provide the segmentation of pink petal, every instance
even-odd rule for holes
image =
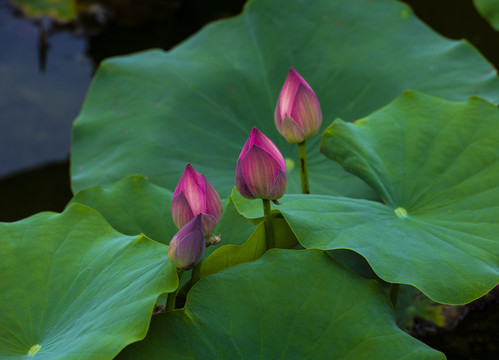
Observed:
[[[236,187],[240,194],[244,197],[250,199],[254,199],[256,198],[252,193],[248,187],[243,176],[242,170],[241,167],[241,159],[239,159],[236,164],[235,179]]]
[[[241,162],[241,169],[244,180],[249,190],[254,197],[258,198],[267,199],[277,178],[279,171],[281,170],[278,162],[265,150],[255,145],[246,153],[246,155]]]
[[[279,126],[286,115],[291,113],[295,97],[298,90],[299,85],[310,87],[309,86],[306,81],[291,67],[289,71],[288,75],[282,88],[279,97],[277,104],[275,113],[275,117],[276,125]]]
[[[203,180],[205,188],[205,207],[206,213],[213,216],[217,223],[220,218],[222,214],[223,208],[222,203],[220,197],[214,188],[204,175],[201,176]]]
[[[289,113],[291,110],[295,95],[299,85],[304,81],[298,73],[291,67],[289,71],[288,75],[281,89],[280,94],[278,101],[280,112],[281,117],[283,117],[285,113]]]
[[[289,77],[293,78],[293,80],[291,80],[295,83],[298,82],[298,83],[306,86],[310,88],[311,88],[309,85],[299,73],[292,67],[290,67],[290,70],[288,76]],[[298,86],[297,84],[296,86]]]
[[[253,127],[250,133],[249,137],[244,145],[242,150],[239,156],[239,159],[242,159],[246,154],[249,149],[254,145],[254,142],[255,134],[260,131],[255,127]]]
[[[255,127],[255,131],[254,136],[253,143],[270,154],[279,165],[281,170],[285,171],[286,169],[285,162],[283,157],[281,153],[275,144],[266,136],[262,133]]]
[[[288,142],[294,144],[303,142],[305,139],[305,135],[303,130],[290,116],[286,115],[281,125],[278,129],[281,134],[286,140]]]
[[[203,213],[201,214],[202,218],[202,221],[204,230],[204,234],[207,236],[211,235],[219,220],[217,219],[213,216],[209,214],[205,214]]]
[[[188,164],[174,192],[174,196],[181,191],[185,194],[185,196],[191,207],[193,214],[197,214],[202,212],[206,212],[205,195],[204,181],[201,175],[189,164]]]
[[[313,90],[309,87],[301,84],[297,90],[292,110],[290,114],[291,118],[303,129],[305,135],[305,139],[314,135],[319,131],[322,120],[322,116],[319,102]]]
[[[178,229],[180,229],[191,220],[195,217],[190,206],[183,192],[181,192],[172,198],[172,215],[174,223]]]
[[[275,200],[281,198],[284,194],[286,189],[287,183],[287,179],[286,172],[280,170],[276,180],[269,195],[268,199],[271,200]]]

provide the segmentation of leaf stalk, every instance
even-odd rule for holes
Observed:
[[[171,293],[168,294],[166,306],[166,311],[170,311],[175,309],[176,298],[180,288],[180,282],[183,272],[182,270],[177,269],[177,273],[178,277],[179,285],[175,291]]]
[[[267,250],[273,248],[274,248],[274,235],[272,219],[271,210],[271,205],[270,200],[266,199],[262,199],[263,205],[264,214],[265,228],[266,240]]]
[[[306,154],[306,145],[304,140],[303,142],[296,144],[298,145],[298,149],[300,168],[302,191],[303,194],[310,194],[308,176],[308,172]]]

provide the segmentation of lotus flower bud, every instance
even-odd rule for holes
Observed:
[[[313,90],[303,78],[291,67],[289,73],[281,90],[277,103],[275,111],[275,123],[278,130],[285,139],[290,143],[300,143],[318,133],[322,122],[322,115],[319,102]]]
[[[192,268],[201,260],[204,255],[206,247],[202,219],[202,215],[198,214],[175,234],[169,245],[168,255],[171,262],[180,270],[188,270]]]
[[[275,144],[255,127],[254,127],[240,154],[237,162],[235,180],[237,189],[243,197],[250,199],[260,198],[270,200],[275,200],[283,196],[286,188],[286,168],[284,158]]]
[[[204,233],[208,236],[212,234],[213,230],[221,217],[223,208],[220,197],[212,185],[206,180],[205,176],[199,173],[189,164],[188,164],[173,194],[172,207],[172,212],[173,220],[177,228],[180,229],[198,214],[202,214],[202,220],[204,228]]]

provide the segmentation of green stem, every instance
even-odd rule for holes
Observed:
[[[192,271],[189,287],[189,290],[199,281],[200,277],[200,272],[202,263],[202,259],[198,264],[195,265]]]
[[[390,285],[389,292],[389,297],[394,309],[396,308],[400,284],[393,283]]]
[[[305,141],[302,142],[298,144],[298,148],[300,167],[301,182],[302,188],[302,193],[305,194],[310,194],[308,178],[308,173],[306,155],[306,148]]]
[[[185,283],[180,292],[184,294],[187,294],[191,289],[200,279],[200,272],[202,263],[202,259],[199,263],[192,268],[191,277],[189,281]]]
[[[176,299],[180,286],[180,280],[184,271],[180,270],[177,269],[177,273],[178,277],[179,285],[175,291],[171,293],[168,294],[166,306],[166,311],[174,310],[175,308]]]
[[[274,247],[274,236],[272,220],[271,211],[271,207],[270,200],[264,199],[262,199],[264,212],[265,229],[267,249],[275,248]]]

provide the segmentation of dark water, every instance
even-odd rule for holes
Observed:
[[[0,221],[15,221],[44,210],[61,211],[71,197],[68,160],[72,123],[80,110],[94,70],[102,59],[155,47],[167,50],[196,31],[207,22],[240,12],[244,1],[216,0],[208,2],[200,0],[182,1],[155,0],[131,1],[132,9],[120,6],[120,1],[106,0],[100,1],[114,7],[115,19],[107,13],[80,19],[77,25],[56,25],[47,20],[37,21],[25,19],[5,0],[0,1]],[[417,322],[412,333],[429,345],[444,352],[449,360],[474,359],[499,359],[499,293],[495,291],[485,298],[465,307],[458,307],[459,320],[447,327],[439,330],[423,322]],[[455,39],[465,38],[472,42],[495,67],[499,69],[499,33],[493,30],[477,13],[470,0],[406,0],[420,18],[443,35]]]
[[[166,0],[148,0],[134,1],[102,0],[102,9],[80,17],[76,24],[59,24],[46,19],[38,20],[26,19],[6,0],[0,0],[0,200],[0,221],[15,221],[44,210],[61,211],[71,197],[68,162],[70,147],[72,121],[76,118],[84,100],[93,73],[100,62],[107,57],[127,54],[151,48],[169,49],[195,32],[208,22],[239,13],[244,3],[242,0],[205,2],[201,0],[188,1]]]
[[[7,7],[7,0],[0,0],[0,122],[1,126],[0,137],[0,177],[41,164],[66,160],[69,152],[72,121],[77,115],[91,79],[92,64],[85,54],[85,39],[76,37],[66,32],[57,33],[49,37],[45,72],[41,71],[39,44],[40,30],[44,25],[13,16],[12,8]]]

